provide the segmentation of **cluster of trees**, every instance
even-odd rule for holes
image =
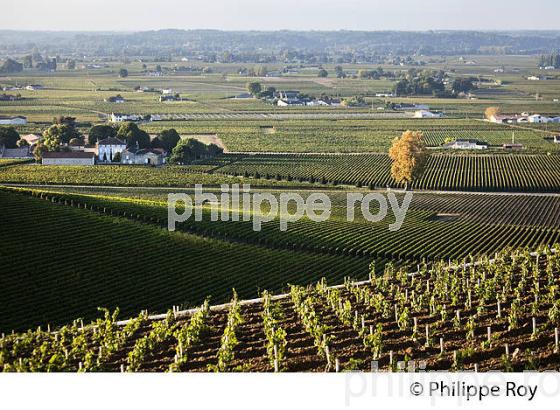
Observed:
[[[194,161],[212,158],[223,153],[223,149],[215,144],[211,144],[207,145],[195,139],[189,139],[185,140],[182,140],[173,148],[169,162],[173,164],[188,164]]]
[[[59,151],[69,145],[84,145],[84,138],[77,127],[76,118],[67,116],[58,116],[53,119],[53,124],[42,133],[42,138],[36,145],[33,152],[36,159],[39,160],[42,158],[42,154],[47,151]]]
[[[27,55],[23,57],[23,64],[24,68],[28,69],[35,68],[41,71],[56,71],[58,66],[58,61],[62,61],[60,57],[48,58],[50,57],[44,57],[36,50],[31,54]],[[67,67],[72,67],[72,64],[69,64],[69,62],[74,60],[67,60]],[[74,66],[70,69],[75,69],[75,61]]]
[[[262,98],[272,98],[276,91],[276,87],[268,87],[264,88],[261,83],[257,82],[249,82],[246,84],[246,88],[249,93],[255,97]]]
[[[117,127],[105,124],[92,126],[88,134],[88,141],[89,145],[94,145],[101,140],[110,137],[117,138],[125,142],[127,146],[141,148],[162,148],[167,152],[171,152],[181,139],[179,133],[174,129],[162,130],[153,140],[146,131],[139,128],[137,124],[133,122],[126,122]],[[35,146],[34,153],[36,159],[40,160],[44,151],[59,151],[68,150],[70,146],[85,145],[84,137],[77,128],[75,118],[71,117],[60,116],[55,118],[52,125],[43,132],[41,141]],[[6,147],[10,148],[15,146],[19,137],[16,131],[17,139],[14,135],[15,130],[11,127],[13,131],[5,129],[1,129],[0,141],[6,141]]]
[[[4,146],[6,148],[15,148],[27,144],[27,140],[21,140],[19,134],[15,128],[10,126],[11,127],[0,127],[0,147]]]
[[[63,60],[59,57],[55,57],[51,58],[42,56],[38,53],[32,53],[34,54],[25,55],[22,59],[22,63],[10,58],[6,59],[0,68],[0,73],[16,73],[21,72],[25,69],[35,68],[39,71],[56,71],[58,67],[58,61]],[[72,59],[65,59],[67,69],[72,70],[76,69],[76,61]]]
[[[18,62],[17,61],[10,58],[7,58],[0,67],[0,73],[6,74],[22,72],[23,70],[23,64]]]
[[[363,69],[358,71],[358,78],[363,79],[375,79],[373,80],[379,79],[383,77],[388,78],[394,78],[395,76],[394,72],[389,71],[385,71],[383,68],[379,67],[379,68],[371,70],[365,70]]]
[[[419,71],[412,69],[402,76],[396,83],[393,89],[395,96],[422,95],[445,96],[446,92],[444,81],[445,75],[442,71],[434,72],[427,70]]]
[[[251,77],[265,77],[268,73],[269,71],[266,65],[260,65],[253,68],[248,68],[244,67],[239,70],[239,74]]]
[[[553,53],[548,55],[541,55],[539,63],[539,67],[545,67],[552,66],[556,68],[556,69],[560,69],[560,55],[557,51]]]
[[[477,79],[473,77],[455,78],[448,89],[446,86],[447,75],[442,71],[419,70],[411,69],[401,76],[399,80],[395,83],[393,91],[396,96],[425,95],[431,95],[437,97],[444,98],[455,97],[459,95],[468,93],[476,88],[476,84]]]
[[[367,104],[363,96],[351,96],[353,97],[345,98],[341,101],[341,105],[347,107],[358,107],[367,105]]]
[[[463,93],[466,94],[473,90],[477,88],[475,83],[478,79],[471,77],[466,78],[456,78],[453,82],[451,86],[451,91],[453,95],[458,95]]]

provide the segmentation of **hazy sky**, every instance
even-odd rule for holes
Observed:
[[[329,30],[333,29],[366,30],[415,30],[448,29],[497,30],[532,29],[559,29],[560,0],[334,0],[124,0],[1,0],[0,29],[53,30],[138,30],[172,28],[190,29],[209,28],[232,30],[276,30],[281,29],[304,30]]]

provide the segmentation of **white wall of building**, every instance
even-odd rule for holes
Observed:
[[[42,165],[77,165],[75,166],[82,165],[95,165],[95,158],[94,157],[90,158],[42,158]]]
[[[107,161],[112,161],[113,157],[118,153],[122,153],[126,148],[126,145],[106,145],[100,144],[102,145],[98,145],[98,157],[100,161],[105,161],[105,155]]]

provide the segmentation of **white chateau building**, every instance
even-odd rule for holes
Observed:
[[[126,148],[126,143],[116,138],[110,137],[97,142],[97,153],[99,161],[104,162],[112,162],[116,154],[118,153],[122,155],[122,153]]]

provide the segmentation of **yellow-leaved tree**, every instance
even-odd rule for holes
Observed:
[[[405,185],[406,190],[409,184],[422,173],[428,156],[428,153],[422,132],[418,131],[404,131],[402,136],[395,139],[392,146],[389,151],[389,155],[392,161],[391,172],[391,176],[397,183]]]
[[[500,107],[490,106],[492,107],[487,107],[485,111],[485,118],[488,120],[492,120],[492,118],[497,116],[499,115],[501,111]]]

